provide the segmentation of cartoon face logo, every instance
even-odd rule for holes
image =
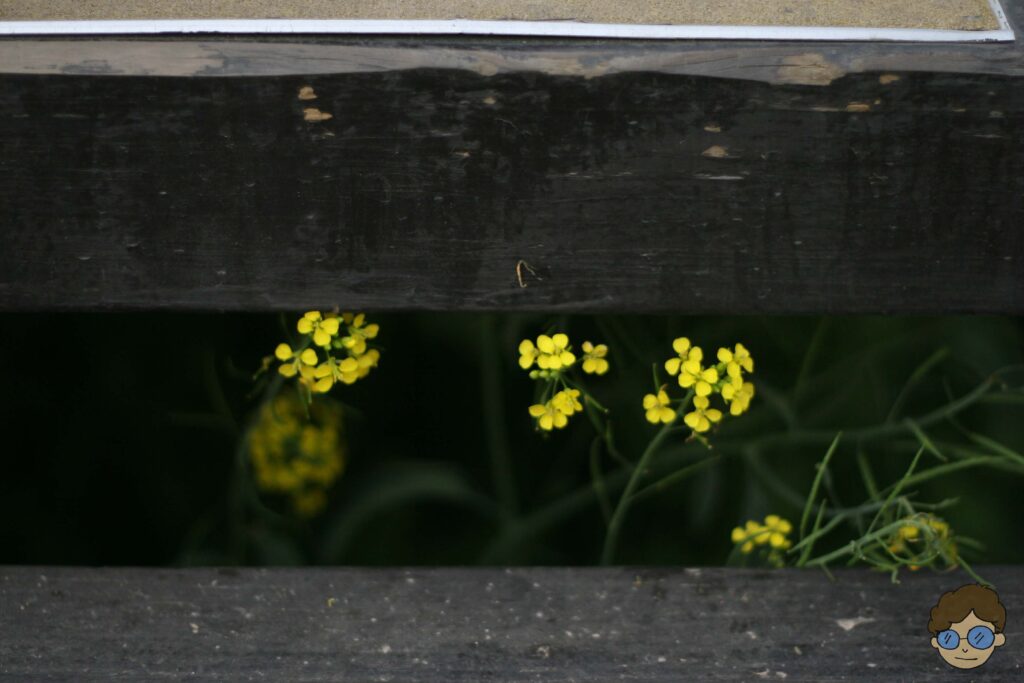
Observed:
[[[948,665],[961,669],[970,669],[978,667],[988,661],[995,649],[1005,643],[1004,629],[1006,616],[1005,610],[994,590],[977,584],[968,584],[956,590],[943,594],[938,603],[931,611],[928,629],[932,635],[931,644]]]

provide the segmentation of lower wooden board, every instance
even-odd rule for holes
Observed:
[[[894,586],[886,575],[860,570],[839,570],[833,583],[820,572],[791,570],[526,568],[522,569],[109,569],[0,567],[0,675],[19,681],[195,680],[214,681],[406,681],[419,682],[685,680],[714,681],[927,681],[970,680],[969,674],[950,669],[930,647],[929,612],[941,594],[970,581],[964,574],[913,573]],[[1006,642],[976,674],[983,681],[1020,681],[1024,673],[1024,567],[980,567],[981,576],[994,583],[1007,610]]]

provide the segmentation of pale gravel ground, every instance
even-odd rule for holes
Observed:
[[[497,3],[486,0],[312,0],[285,2],[278,0],[219,0],[215,2],[191,0],[145,0],[134,2],[102,0],[0,0],[0,20],[198,18],[464,19],[574,20],[597,23],[653,24],[708,24],[883,27],[981,30],[1000,28],[986,0],[652,0],[630,3],[619,0],[503,0]]]

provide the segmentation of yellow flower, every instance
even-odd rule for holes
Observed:
[[[693,404],[694,410],[684,416],[684,423],[699,434],[708,431],[712,423],[719,422],[722,418],[722,414],[718,409],[709,408],[709,399],[705,396],[696,396],[693,400]]]
[[[791,543],[786,536],[792,531],[792,526],[790,522],[776,515],[769,515],[765,517],[765,526],[769,531],[767,538],[768,542],[773,548],[782,549],[790,548]]]
[[[584,351],[582,368],[585,373],[601,375],[605,374],[609,368],[609,362],[605,359],[608,352],[608,347],[603,344],[594,345],[588,341],[584,341],[582,345],[583,353]]]
[[[341,317],[346,326],[348,334],[339,339],[334,346],[346,348],[352,355],[360,356],[367,352],[367,340],[376,338],[379,331],[379,324],[365,324],[365,313],[354,314],[350,312],[344,312]]]
[[[368,349],[366,353],[356,358],[358,367],[356,371],[356,379],[360,379],[368,375],[372,368],[377,367],[380,357],[380,352],[375,349]]]
[[[749,404],[755,393],[755,389],[752,383],[740,380],[737,387],[737,381],[731,381],[724,384],[721,390],[722,397],[730,404],[730,415],[737,416],[743,413],[749,408]]]
[[[546,431],[550,431],[555,428],[561,429],[565,427],[568,421],[566,414],[553,405],[553,401],[549,401],[543,405],[539,404],[531,405],[528,410],[531,416],[537,419],[539,427]]]
[[[353,384],[359,377],[360,365],[357,359],[350,357],[342,359],[331,357],[315,368],[314,375],[316,381],[310,388],[316,393],[327,393],[336,381],[346,384]]]
[[[782,558],[778,551],[790,548],[792,544],[788,537],[792,530],[792,526],[790,522],[776,515],[767,515],[762,525],[754,520],[748,520],[743,528],[737,527],[732,530],[731,537],[732,542],[740,546],[741,552],[748,554],[757,546],[767,546],[772,549],[768,559],[774,564],[782,565]]]
[[[748,351],[742,344],[737,343],[732,351],[726,348],[719,348],[717,355],[719,361],[726,364],[727,373],[730,377],[737,378],[741,377],[741,371],[752,373],[754,370],[753,360]]]
[[[286,377],[293,377],[305,367],[314,366],[318,361],[317,354],[312,348],[306,348],[300,352],[292,350],[290,346],[285,343],[280,343],[275,350],[275,356],[284,363],[278,367],[279,373]]]
[[[689,360],[694,360],[699,363],[703,357],[700,347],[691,347],[691,343],[689,339],[685,337],[681,337],[674,340],[672,346],[677,356],[666,361],[664,365],[666,372],[670,375],[675,376],[679,371],[681,364]]]
[[[695,387],[696,397],[705,397],[712,393],[713,385],[717,383],[719,378],[717,370],[713,368],[702,368],[699,360],[694,358],[691,351],[691,358],[681,364],[678,380],[679,384],[682,388]],[[699,350],[698,346],[693,350]]]
[[[764,535],[766,531],[764,527],[752,520],[746,522],[744,528],[738,527],[734,528],[731,535],[732,543],[740,545],[741,552],[748,554],[754,549],[755,543],[760,544],[758,540]]]
[[[569,349],[569,340],[566,334],[559,333],[552,336],[540,335],[537,339],[537,344],[540,354],[537,359],[537,364],[541,369],[556,370],[571,367],[577,358]]]
[[[531,340],[525,338],[519,345],[518,350],[520,355],[519,364],[522,369],[527,370],[532,366],[540,353]]]
[[[926,513],[917,513],[900,520],[903,522],[885,543],[889,551],[906,562],[912,571],[924,566],[930,566],[940,558],[950,567],[956,565],[958,554],[958,548],[948,523],[933,515]]]
[[[321,347],[326,347],[330,345],[332,338],[338,334],[339,326],[338,318],[332,317],[323,318],[320,312],[316,311],[311,311],[304,314],[303,318],[298,321],[297,326],[298,331],[303,334],[312,334],[314,344]]]
[[[550,404],[557,410],[567,416],[570,416],[577,412],[583,411],[583,407],[578,398],[581,392],[576,389],[568,389],[556,393],[551,399]]]
[[[668,424],[672,422],[676,419],[677,415],[673,409],[669,407],[670,399],[666,391],[660,390],[657,395],[651,394],[645,395],[643,399],[643,406],[646,412],[646,419],[653,424],[661,423]]]
[[[316,515],[326,505],[326,489],[332,485],[344,469],[345,455],[341,439],[341,408],[328,399],[311,404],[307,419],[306,408],[295,392],[282,392],[260,409],[256,423],[248,434],[248,450],[257,486],[264,491],[289,497],[296,513],[306,517]]]

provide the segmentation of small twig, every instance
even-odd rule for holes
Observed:
[[[526,288],[529,284],[524,280],[523,273],[524,269],[538,280],[543,280],[543,278],[538,275],[535,269],[528,264],[525,260],[520,259],[516,264],[515,269],[517,280],[520,288]]]

